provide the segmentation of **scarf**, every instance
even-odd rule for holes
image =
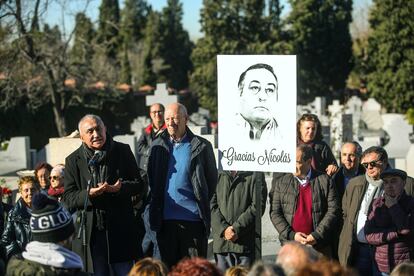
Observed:
[[[113,148],[113,141],[111,136],[107,132],[106,137],[106,141],[103,147],[100,151],[101,153],[95,163],[90,166],[88,165],[88,169],[91,175],[91,187],[96,188],[98,185],[98,183],[103,183],[107,181],[108,177],[108,157]],[[95,225],[97,229],[101,231],[106,229],[105,217],[105,211],[103,210],[94,208],[94,214],[96,219],[96,223]],[[95,151],[87,147],[87,145],[83,143],[82,145],[87,164],[88,164],[95,154]]]
[[[365,177],[368,183],[375,187],[373,191],[369,196],[367,200],[367,203],[365,207],[364,214],[368,215],[368,211],[372,203],[373,199],[377,198],[383,194],[383,181],[382,179],[376,180],[373,179],[366,174],[365,173]]]
[[[83,269],[82,259],[75,253],[57,244],[44,242],[33,241],[28,243],[25,250],[22,254],[25,259],[44,265],[51,266],[56,268],[73,269]]]
[[[64,192],[64,187],[53,188],[50,186],[48,190],[48,195],[51,196],[57,197],[61,197]]]

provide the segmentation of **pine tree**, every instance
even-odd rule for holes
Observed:
[[[121,16],[120,31],[124,43],[126,43],[130,47],[132,43],[137,43],[143,36],[148,15],[150,8],[145,0],[126,0],[124,3],[124,7],[121,12]]]
[[[288,22],[291,28],[292,44],[294,53],[298,55],[298,100],[301,102],[312,100],[315,96],[329,96],[333,91],[344,88],[347,77],[352,67],[351,57],[352,55],[352,43],[349,29],[349,25],[351,21],[352,0],[329,0],[325,1],[315,0],[291,0],[292,11],[289,17]]]
[[[83,13],[78,13],[75,18],[74,41],[71,51],[71,63],[76,69],[74,70],[79,78],[84,77],[91,69],[91,64],[94,53],[93,41],[96,35],[93,25],[90,19]]]
[[[395,112],[404,113],[411,107],[413,107],[414,97],[414,84],[413,80],[414,72],[414,23],[413,19],[414,9],[414,1],[392,0],[374,0],[369,22],[372,28],[372,32],[368,40],[368,73],[367,78],[369,94],[375,98],[386,108],[388,112]]]
[[[105,50],[105,55],[109,58],[115,60],[117,55],[118,49],[120,44],[120,40],[118,36],[119,30],[120,13],[119,8],[118,0],[102,0],[99,10],[99,20],[98,37],[98,41]]]
[[[188,76],[192,66],[190,58],[192,47],[193,46],[189,38],[188,32],[183,29],[182,22],[182,17],[183,13],[182,9],[182,5],[179,0],[168,0],[167,5],[162,12],[162,28],[164,31],[161,38],[161,51],[162,57],[165,62],[166,68],[161,72],[168,81],[168,85],[173,88],[180,89],[188,87]]]
[[[161,24],[160,13],[152,10],[149,14],[147,23],[144,35],[143,54],[141,58],[142,62],[141,68],[142,68],[141,72],[138,77],[140,85],[155,85],[157,81],[165,81],[165,79],[159,77],[160,72],[165,69],[164,63],[161,57],[160,51],[161,47],[159,39],[161,35]]]
[[[274,49],[278,49],[279,45],[276,45],[276,38],[272,40],[273,33],[271,28],[278,28],[279,26],[269,23],[271,17],[265,13],[266,4],[264,0],[248,0],[244,1],[234,0],[206,0],[201,11],[201,31],[204,32],[204,37],[198,40],[192,54],[192,59],[194,66],[194,70],[190,77],[191,89],[197,92],[201,106],[210,110],[213,120],[217,118],[217,81],[216,54],[272,54]],[[273,2],[273,8],[277,5]],[[277,9],[272,15],[276,15]]]

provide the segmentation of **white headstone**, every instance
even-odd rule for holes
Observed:
[[[412,132],[412,126],[408,124],[407,120],[405,119],[404,115],[400,114],[383,114],[382,119],[384,123],[383,128],[388,134],[390,138],[389,143],[384,147],[388,154],[389,158],[400,158],[404,157],[405,158],[408,151],[411,145],[409,138],[409,133]]]
[[[381,116],[381,106],[375,99],[371,98],[364,103],[363,102],[362,111],[362,119],[365,123],[366,124],[368,129],[372,129],[377,130],[381,129],[383,125],[383,122]]]
[[[26,169],[30,168],[31,163],[30,158],[30,137],[12,137],[10,141],[6,150],[2,151],[0,149],[0,175],[3,175],[13,173],[19,170]]]
[[[58,164],[65,164],[65,160],[68,155],[69,155],[78,148],[81,144],[82,143],[80,138],[62,137],[58,138],[50,138],[49,141],[47,158],[47,162],[53,166],[57,165]]]
[[[154,95],[150,95],[146,96],[146,105],[149,106],[156,103],[160,103],[166,106],[172,103],[178,102],[178,96],[176,95],[169,95],[166,83],[158,83],[155,90]]]

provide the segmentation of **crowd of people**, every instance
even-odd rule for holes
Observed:
[[[207,140],[194,134],[187,126],[188,116],[186,108],[177,102],[166,107],[156,103],[150,107],[151,124],[145,129],[138,143],[139,164],[128,145],[113,140],[100,117],[90,114],[82,117],[78,125],[82,145],[65,159],[65,163],[52,167],[46,163],[41,163],[35,167],[35,177],[21,177],[18,184],[20,197],[14,206],[3,205],[2,234],[0,244],[0,275],[141,275],[393,275],[413,275],[414,241],[414,180],[403,171],[392,168],[386,151],[377,145],[363,150],[357,142],[351,141],[342,144],[339,167],[329,146],[323,141],[320,121],[316,115],[304,114],[297,123],[296,171],[292,173],[274,173],[270,191],[267,191],[264,172],[230,171],[218,172],[212,146]],[[256,253],[255,244],[260,237],[255,225],[261,221],[257,214],[264,215],[267,195],[270,202],[270,216],[282,246],[273,264],[264,264]],[[215,263],[207,260],[208,239],[211,235],[213,242],[212,247]]]

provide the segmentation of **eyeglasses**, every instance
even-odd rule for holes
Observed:
[[[150,113],[155,115],[158,114],[162,115],[164,112],[165,111],[151,111]]]
[[[369,166],[374,167],[378,166],[378,165],[382,164],[382,162],[379,158],[378,160],[370,161],[372,162],[361,163],[362,166],[366,169],[368,169]]]
[[[49,180],[57,180],[63,177],[59,176],[49,176]]]

